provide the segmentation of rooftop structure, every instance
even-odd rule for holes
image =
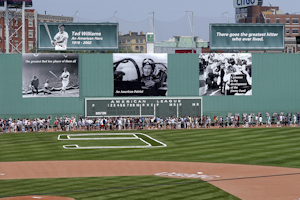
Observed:
[[[23,37],[25,39],[24,43],[25,47],[25,53],[31,52],[37,45],[37,22],[73,22],[73,17],[61,16],[52,15],[44,14],[39,14],[33,9],[25,9],[24,15],[25,27],[25,36],[21,37],[22,33],[21,29],[22,23],[22,12],[14,10],[10,10],[10,14],[8,17],[9,22],[7,26],[12,27],[8,29],[10,37],[8,53],[19,53],[22,51],[21,46]],[[6,43],[5,45],[6,37],[5,21],[6,11],[4,10],[0,10],[0,53],[4,53],[7,52]],[[14,18],[10,17],[14,15]]]
[[[146,36],[143,32],[137,33],[139,32],[131,32],[130,30],[129,34],[123,34],[119,33],[119,48],[122,50],[126,51],[131,50],[134,52],[146,53]]]
[[[262,1],[256,5],[245,5],[242,7],[235,6],[236,0],[234,0],[234,6],[236,9],[236,22],[239,23],[276,23],[285,25],[285,53],[300,53],[300,44],[296,42],[296,37],[300,37],[300,24],[299,22],[300,18],[300,14],[295,14],[285,13],[280,10],[278,6],[272,6],[272,3],[268,6],[262,6]]]

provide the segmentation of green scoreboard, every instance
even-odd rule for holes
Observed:
[[[202,116],[202,97],[193,97],[189,98],[183,97],[175,97],[169,98],[165,97],[155,98],[133,98],[85,98],[85,117],[93,118],[98,117],[121,117],[119,116],[128,117],[146,117],[150,116],[161,117],[165,118],[166,117],[177,116],[175,117],[194,116]]]

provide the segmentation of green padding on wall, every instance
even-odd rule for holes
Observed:
[[[1,91],[0,102],[1,106],[0,113],[0,118],[20,118],[32,116],[45,117],[49,115],[56,116],[84,114],[84,98],[89,97],[113,97],[113,63],[112,54],[79,54],[79,79],[80,97],[48,98],[22,98],[22,55],[18,54],[0,54],[0,93]],[[211,116],[218,115],[226,116],[229,113],[240,113],[240,117],[242,113],[275,112],[293,112],[291,113],[300,112],[300,94],[298,91],[300,80],[298,76],[300,73],[300,54],[253,54],[252,71],[252,87],[253,91],[252,96],[203,96],[203,114]],[[168,57],[168,97],[187,97],[198,96],[199,92],[199,61],[198,54],[170,54]]]
[[[198,96],[199,94],[199,55],[197,54],[169,54],[168,57],[168,96],[172,97],[173,96]]]

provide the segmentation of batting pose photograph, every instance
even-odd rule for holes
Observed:
[[[56,34],[53,39],[55,40],[52,40],[52,37],[49,29],[47,23],[44,23],[44,26],[46,30],[50,40],[52,46],[55,46],[55,50],[67,50],[67,45],[69,36],[67,32],[65,30],[65,25],[63,24],[58,25],[58,30],[60,30]]]
[[[23,54],[22,59],[23,64],[22,67],[22,98],[43,97],[79,97],[79,89],[78,66],[78,54],[59,54],[49,53],[47,54]]]

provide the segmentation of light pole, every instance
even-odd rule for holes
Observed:
[[[192,35],[192,53],[195,53],[193,52],[194,44],[194,29],[193,20],[194,22],[193,17],[193,11],[186,11],[187,12],[190,25],[190,27]],[[192,23],[190,22],[189,13],[190,12],[191,12],[192,16]]]
[[[79,13],[78,9],[75,13],[74,18],[76,15],[77,18],[78,23],[79,22],[79,18],[78,17]]]
[[[223,13],[222,14],[223,17],[225,13],[226,14],[227,20],[229,24],[229,12],[228,11]]]
[[[119,11],[115,11],[114,14],[115,18],[116,18],[118,24],[118,19],[117,12]]]
[[[155,44],[155,31],[154,18],[154,11],[148,14],[152,14],[153,16],[153,20],[152,24],[153,28],[153,41]]]

